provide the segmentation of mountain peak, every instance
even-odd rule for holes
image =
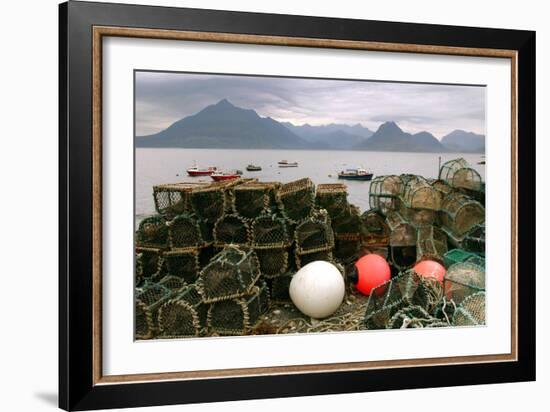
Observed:
[[[219,101],[219,102],[215,104],[215,106],[222,107],[235,107],[227,98],[223,98],[223,99]]]
[[[380,126],[377,132],[402,132],[402,129],[393,121],[387,121]]]

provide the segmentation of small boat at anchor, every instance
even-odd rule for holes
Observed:
[[[355,169],[347,169],[338,173],[338,178],[341,179],[353,180],[368,181],[372,180],[373,173],[368,172],[365,168],[357,168]]]
[[[283,160],[278,162],[278,166],[281,168],[294,167],[298,167],[298,162],[290,162],[286,160]]]
[[[242,172],[237,170],[238,171],[225,172],[221,171],[217,171],[211,174],[210,177],[215,181],[223,181],[237,179],[241,177]]]
[[[262,167],[257,165],[249,164],[246,168],[247,171],[261,171],[262,169]]]
[[[198,166],[194,165],[195,166],[191,167],[186,170],[188,175],[191,176],[209,176],[213,173],[216,172],[217,168],[215,166],[211,166],[206,169],[200,169]]]

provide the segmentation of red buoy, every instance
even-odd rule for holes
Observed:
[[[356,285],[357,289],[362,293],[366,295],[370,295],[373,289],[391,279],[391,273],[389,265],[384,258],[376,254],[369,254],[360,258],[355,264],[355,271],[349,276]],[[384,291],[380,289],[379,294],[383,293]]]
[[[434,278],[442,284],[446,271],[445,267],[439,263],[435,261],[429,260],[425,260],[416,264],[413,268],[415,272],[424,277],[429,278]]]

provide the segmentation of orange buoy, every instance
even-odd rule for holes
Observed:
[[[390,280],[391,276],[390,266],[384,258],[376,254],[369,254],[362,257],[355,263],[353,272],[348,276],[352,281],[360,292],[366,295],[370,295],[373,289],[387,281]],[[382,289],[380,293],[384,292]]]
[[[442,284],[446,271],[445,267],[439,263],[435,261],[431,260],[425,260],[418,263],[414,266],[413,270],[421,276],[429,278],[429,277],[434,278]]]

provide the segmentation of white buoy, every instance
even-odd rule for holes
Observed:
[[[289,289],[289,293],[292,301],[297,308],[304,314],[317,319],[324,318],[334,313],[340,307],[345,295],[345,282],[339,270],[331,263],[323,261],[315,261],[306,265],[297,272],[292,278]]]

